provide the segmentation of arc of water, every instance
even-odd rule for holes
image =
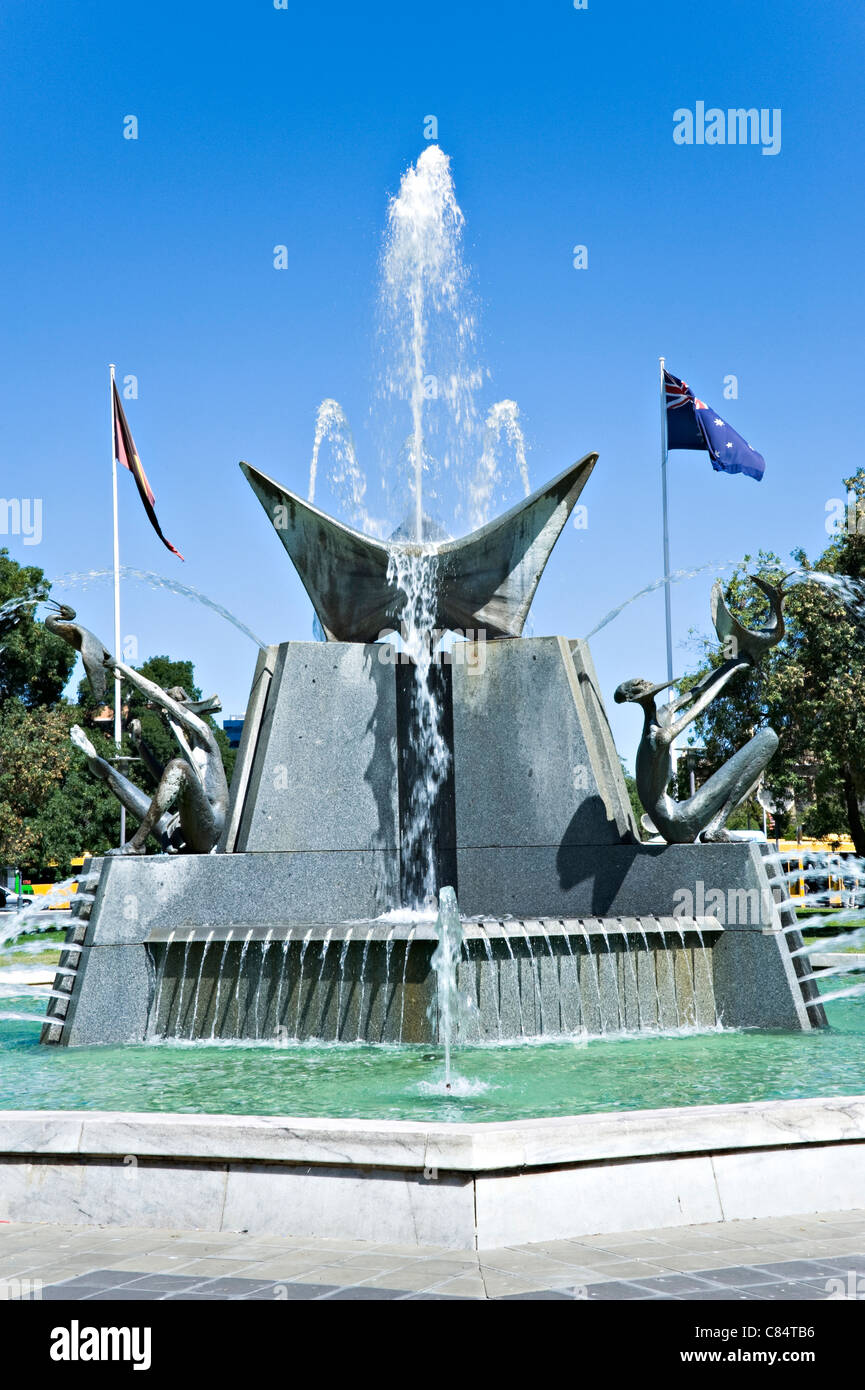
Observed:
[[[199,603],[215,613],[233,626],[261,649],[266,645],[251,629],[227,609],[194,587],[152,572],[126,566],[120,566],[120,577],[145,584],[152,588],[167,591]],[[93,570],[85,572],[68,572],[51,580],[52,588],[66,589],[79,587],[85,590],[90,583],[113,579],[114,570]]]

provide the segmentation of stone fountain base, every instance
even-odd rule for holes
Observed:
[[[432,924],[397,918],[401,903],[412,900],[419,851],[411,826],[419,768],[411,667],[396,663],[386,644],[286,643],[263,652],[255,674],[220,853],[94,860],[87,892],[79,897],[42,1041],[67,1045],[141,1040],[149,1034],[191,1037],[315,1037],[370,1041],[435,1041]],[[467,926],[459,988],[469,1000],[459,1024],[463,1040],[690,1025],[806,1029],[826,1022],[813,988],[790,954],[802,942],[758,845],[640,845],[587,646],[551,637],[466,644],[459,660],[436,669],[437,697],[451,765],[428,816],[429,851],[439,886],[453,886]]]
[[[75,974],[60,974],[42,1041],[69,1045],[142,1041],[146,1036],[435,1042],[434,922],[389,917],[336,921],[323,891],[303,904],[319,913],[291,921],[283,905],[300,899],[299,885],[313,880],[295,855],[246,855],[95,860],[90,873],[99,880],[94,901],[82,898],[60,966]],[[790,952],[802,942],[754,843],[700,846],[612,846],[571,854],[566,883],[539,852],[523,852],[521,874],[510,878],[507,896],[462,865],[464,928],[459,1041],[697,1026],[808,1029],[825,1021],[814,987]],[[503,907],[494,918],[481,911],[488,890]],[[525,914],[526,901],[542,902],[544,916]],[[715,910],[683,913],[682,902]]]

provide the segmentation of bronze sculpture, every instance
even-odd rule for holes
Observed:
[[[717,637],[733,651],[722,664],[674,700],[658,708],[655,697],[676,681],[656,685],[640,677],[622,683],[613,694],[617,703],[638,703],[644,711],[643,731],[636,758],[637,791],[651,824],[669,844],[730,839],[724,826],[733,810],[757,783],[779,744],[775,731],[767,727],[760,730],[685,801],[677,801],[667,791],[673,771],[673,741],[713,702],[736,673],[755,665],[763,654],[783,638],[783,584],[775,586],[755,577],[770,602],[770,621],[763,629],[746,629],[730,612],[723,599],[722,586],[716,580],[710,601]]]

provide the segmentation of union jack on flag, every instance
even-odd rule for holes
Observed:
[[[758,481],[762,479],[765,468],[765,459],[740,435],[705,403],[697,398],[685,382],[664,369],[664,385],[668,449],[695,449],[708,452],[714,469],[730,473],[744,473]]]

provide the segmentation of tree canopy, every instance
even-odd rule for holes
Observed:
[[[63,640],[48,632],[34,614],[34,606],[16,608],[10,599],[47,596],[50,586],[40,568],[19,566],[4,549],[0,552],[0,624],[0,863],[25,868],[34,876],[69,874],[71,861],[85,851],[99,855],[120,842],[120,806],[105,784],[91,773],[81,752],[70,743],[69,732],[75,722],[84,726],[98,753],[110,761],[117,755],[110,727],[100,727],[96,702],[85,679],[80,682],[75,701],[62,698],[77,656]],[[122,692],[127,721],[140,719],[143,737],[161,765],[178,753],[177,744],[158,713],[149,709],[138,691],[127,686]],[[155,655],[137,669],[164,688],[181,685],[192,699],[200,698],[192,662]],[[148,792],[156,790],[157,778],[143,761],[125,764],[131,779]],[[213,724],[230,780],[235,756],[222,729]],[[135,751],[125,733],[121,753],[135,757]]]
[[[796,569],[815,576],[812,582],[792,584],[785,605],[786,637],[753,669],[742,673],[694,724],[694,740],[705,746],[708,768],[712,771],[752,736],[755,726],[766,721],[779,734],[779,747],[766,773],[766,784],[776,797],[778,828],[820,837],[848,829],[859,854],[865,854],[865,586],[858,584],[865,574],[865,469],[844,481],[855,499],[855,525],[837,533],[813,564],[801,549],[791,552]],[[776,582],[792,570],[777,555],[762,551],[752,562],[749,556],[724,589],[729,607],[751,628],[767,617],[766,599],[747,578],[750,571]],[[684,690],[725,658],[715,639],[699,638],[703,661],[680,685]]]

